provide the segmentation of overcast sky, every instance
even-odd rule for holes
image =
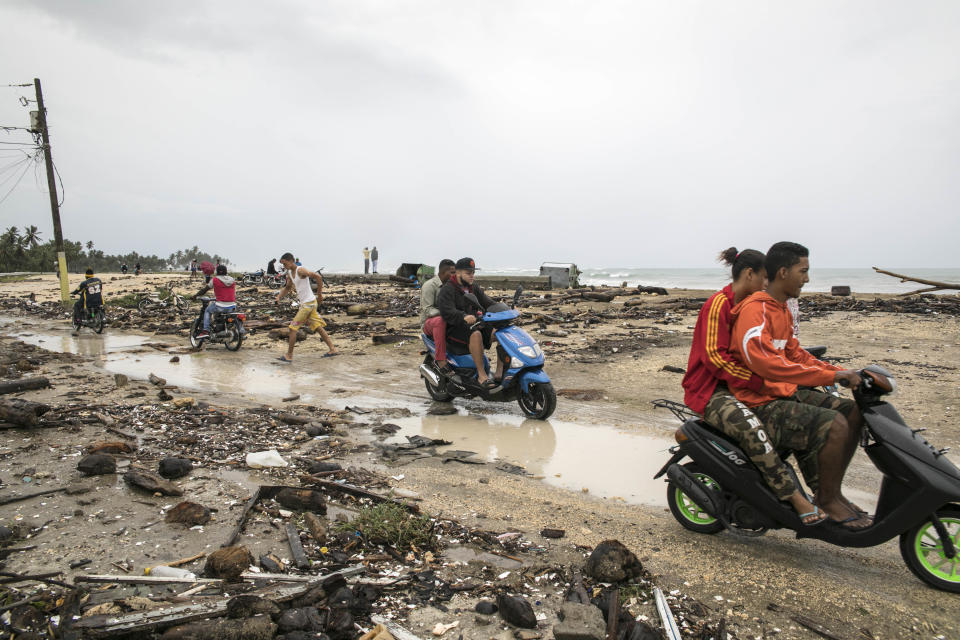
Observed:
[[[385,266],[471,254],[481,266],[535,266],[545,260],[578,262],[582,266],[674,267],[711,265],[717,251],[729,245],[766,249],[774,240],[793,239],[811,247],[814,267],[960,267],[956,242],[960,235],[960,2],[824,2],[450,1],[141,1],[7,0],[0,5],[0,84],[42,79],[51,127],[53,155],[65,183],[64,233],[110,252],[161,253],[197,244],[247,267],[292,250],[310,266],[340,269],[358,266],[363,245],[378,245]],[[39,188],[32,171],[0,207],[0,226],[35,224],[52,236],[42,170]],[[25,125],[28,111],[17,100],[30,89],[0,88],[0,125]],[[7,145],[0,145],[0,168],[9,162]],[[0,142],[25,138],[0,131]]]

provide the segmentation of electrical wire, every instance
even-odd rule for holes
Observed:
[[[0,197],[0,204],[2,204],[9,196],[19,184],[22,180],[24,176],[29,168],[29,161],[23,163],[26,165],[23,172],[22,172],[17,180],[13,185],[1,199]]]
[[[60,200],[58,206],[61,208],[65,200],[65,189],[63,185],[63,182],[56,165],[55,162],[52,162],[53,168],[57,178],[60,184]]]

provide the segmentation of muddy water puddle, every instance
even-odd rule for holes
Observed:
[[[404,436],[418,435],[451,441],[452,445],[437,448],[440,453],[447,450],[474,451],[477,459],[489,462],[502,461],[521,466],[531,475],[541,477],[549,484],[574,491],[586,491],[595,496],[651,505],[666,505],[664,480],[653,480],[652,476],[668,459],[667,449],[674,443],[670,440],[632,433],[605,426],[577,424],[556,420],[541,421],[506,415],[483,416],[458,414],[447,416],[429,416],[392,419],[402,430],[387,442],[405,442]],[[452,466],[462,463],[448,462]]]
[[[229,361],[224,360],[216,345],[208,351],[193,353],[178,353],[179,362],[171,362],[171,354],[167,350],[188,347],[177,340],[169,340],[162,336],[145,336],[115,332],[98,335],[84,331],[78,336],[72,335],[70,331],[17,329],[6,323],[0,323],[7,334],[24,342],[49,350],[97,358],[104,369],[110,372],[123,374],[132,379],[145,379],[152,373],[166,380],[167,384],[185,388],[228,393],[239,393],[253,397],[282,398],[299,394],[302,402],[316,399],[312,393],[320,384],[319,375],[299,371],[292,376],[290,369],[280,365],[274,365],[270,356],[262,353],[245,353]],[[150,344],[166,345],[160,350],[152,348]]]

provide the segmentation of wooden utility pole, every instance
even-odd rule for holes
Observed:
[[[42,149],[45,161],[47,178],[53,222],[54,235],[57,257],[61,294],[61,298],[64,304],[68,304],[70,300],[67,267],[59,210],[59,201],[57,192],[45,108],[43,100],[40,80],[36,77],[34,81],[38,110],[38,121],[42,142]]]

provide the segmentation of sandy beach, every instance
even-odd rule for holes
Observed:
[[[143,313],[110,305],[112,299],[171,285],[183,295],[200,288],[182,275],[104,276],[109,325],[103,335],[70,336],[67,316],[55,309],[56,285],[50,274],[0,283],[0,334],[5,351],[44,355],[27,375],[48,376],[53,388],[17,394],[24,399],[55,404],[86,402],[99,407],[157,405],[157,394],[147,375],[164,377],[172,396],[236,410],[258,409],[318,411],[332,421],[344,446],[333,451],[344,468],[367,469],[390,486],[417,494],[421,511],[476,529],[519,532],[544,550],[523,556],[500,581],[522,591],[524,569],[580,566],[588,549],[615,538],[634,551],[655,581],[704,607],[702,631],[722,618],[730,637],[818,638],[794,619],[798,615],[816,619],[845,638],[951,638],[960,636],[953,596],[926,587],[903,566],[895,541],[870,549],[842,549],[776,532],[750,540],[729,535],[699,536],[680,528],[665,507],[664,484],[650,479],[666,458],[677,419],[650,404],[655,398],[682,399],[678,369],[685,367],[697,310],[710,291],[670,290],[667,296],[642,295],[602,302],[570,299],[554,305],[525,305],[524,326],[544,347],[547,369],[560,396],[556,414],[544,424],[523,420],[515,403],[488,406],[478,401],[455,401],[456,415],[436,416],[416,369],[422,358],[416,314],[418,292],[388,283],[327,284],[324,314],[341,357],[320,358],[327,349],[316,335],[298,344],[292,366],[274,364],[284,345],[268,332],[293,315],[289,300],[275,306],[266,287],[238,287],[239,306],[247,311],[251,334],[237,354],[216,346],[191,352],[185,331],[199,310]],[[236,450],[227,463],[206,456],[184,487],[191,499],[220,509],[202,534],[161,525],[143,530],[172,499],[131,501],[121,484],[92,483],[105,491],[92,506],[69,494],[0,506],[0,526],[34,520],[48,525],[35,535],[36,550],[7,557],[8,571],[64,570],[63,576],[113,572],[120,555],[139,571],[150,561],[177,559],[203,552],[233,525],[231,516],[256,484],[293,482],[296,471],[248,471],[233,455],[282,438],[286,457],[317,457],[313,439],[260,432],[253,422],[237,433]],[[829,355],[851,368],[877,362],[893,372],[901,386],[892,401],[910,426],[927,428],[926,438],[941,448],[960,446],[957,402],[960,398],[960,325],[955,314],[921,310],[922,299],[904,312],[875,310],[874,302],[898,299],[854,292],[860,310],[835,310],[828,296],[804,297],[801,342],[829,345]],[[4,494],[22,491],[27,474],[38,488],[84,482],[75,469],[79,450],[111,437],[95,419],[60,428],[5,431],[0,456]],[[452,440],[451,448],[474,450],[485,464],[458,464],[433,455],[411,460],[380,456],[370,429],[386,423],[399,425],[401,434]],[[437,622],[459,621],[464,638],[513,637],[511,630],[478,624],[471,593],[461,593],[442,610],[425,605],[411,610],[403,624],[424,637]],[[860,451],[844,484],[863,505],[873,506],[880,476]],[[153,462],[174,444],[147,421],[130,463]],[[282,534],[260,525],[253,554],[285,551]],[[332,303],[357,301],[370,305],[369,314],[347,315]],[[120,530],[106,521],[115,516],[129,532],[96,540],[97,533]],[[547,541],[538,535],[546,527],[566,530],[564,539]],[[562,585],[543,595],[543,610],[562,598]],[[83,555],[92,563],[65,571],[65,564]],[[496,467],[502,461],[524,468],[522,476]],[[373,336],[406,336],[387,344],[374,344]],[[523,301],[549,301],[542,292],[528,292]],[[118,372],[130,378],[128,386],[116,387]],[[118,555],[116,539],[128,540]],[[552,638],[546,621],[539,631]]]

